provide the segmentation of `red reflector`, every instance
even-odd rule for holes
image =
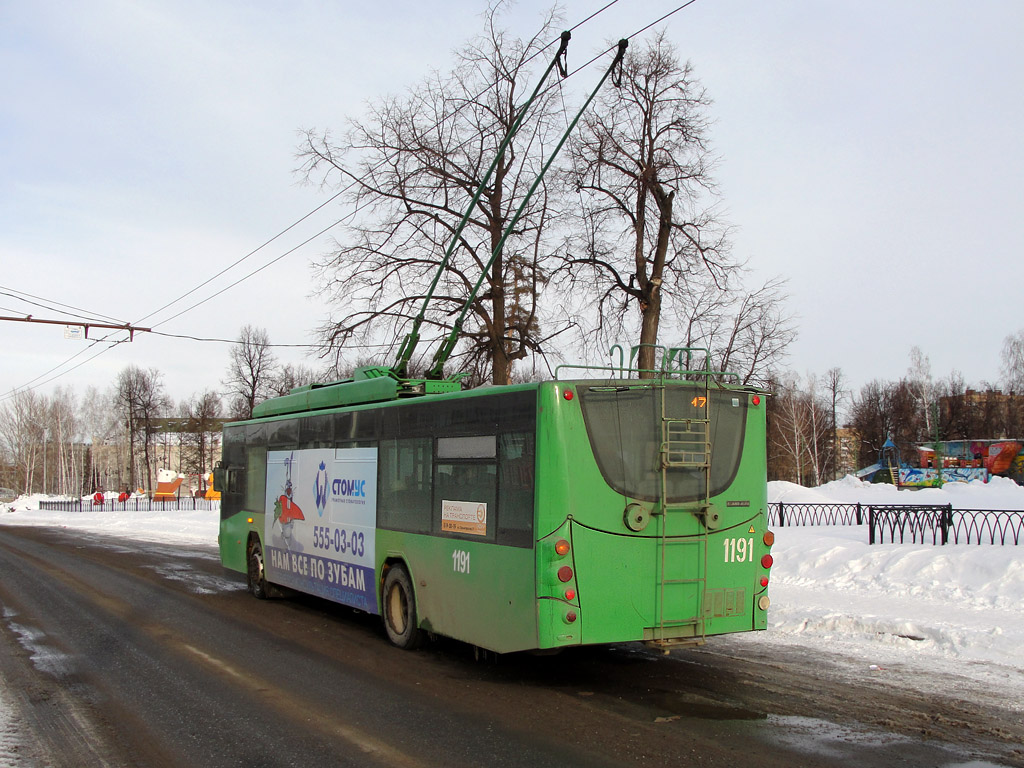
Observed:
[[[571,580],[573,576],[573,572],[570,566],[562,566],[557,573],[558,579],[562,582],[567,582]]]
[[[570,550],[570,546],[568,541],[564,539],[559,539],[555,545],[555,550],[558,555],[563,556],[567,554]]]
[[[761,577],[760,582],[761,587],[765,587],[768,585],[769,581],[768,577],[764,576],[766,577]]]
[[[566,621],[570,623],[575,622],[577,618],[577,614],[573,611],[569,611],[566,615]]]
[[[567,389],[564,393],[564,397],[567,401],[571,401],[572,400],[574,396],[572,391]]]
[[[773,566],[773,559],[771,554],[765,554],[761,559],[761,563],[764,568],[769,569]]]
[[[755,394],[752,398],[752,404],[756,406],[760,404],[761,400],[759,396]]]
[[[570,588],[565,591],[565,598],[570,601],[574,600],[576,596],[575,590]]]

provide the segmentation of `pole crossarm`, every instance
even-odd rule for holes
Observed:
[[[84,327],[85,331],[85,338],[88,339],[89,328],[99,328],[128,331],[129,335],[129,340],[133,341],[135,332],[150,332],[152,328],[146,328],[125,324],[107,324],[95,322],[86,322],[70,320],[60,320],[36,318],[30,315],[22,317],[0,316],[0,321],[8,321]]]

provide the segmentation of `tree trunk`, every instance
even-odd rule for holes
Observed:
[[[642,286],[643,295],[640,303],[642,315],[638,364],[640,378],[651,378],[658,365],[656,357],[661,306],[661,290],[671,230],[674,192],[665,193],[656,182],[651,187],[659,206],[659,227],[656,246],[651,265],[650,275]]]

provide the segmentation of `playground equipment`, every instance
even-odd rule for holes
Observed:
[[[153,494],[153,500],[169,500],[177,498],[178,491],[184,479],[184,475],[176,473],[172,470],[161,468],[157,470],[157,477],[158,485]]]

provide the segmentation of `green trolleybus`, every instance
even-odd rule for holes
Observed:
[[[619,370],[612,378],[584,378],[595,372],[583,369],[579,378],[460,391],[457,382],[431,382],[434,393],[413,392],[378,369],[360,369],[352,380],[300,388],[258,406],[251,420],[226,425],[217,483],[223,494],[218,546],[224,567],[247,574],[249,591],[263,599],[284,586],[382,616],[389,640],[402,648],[414,648],[429,634],[447,636],[497,653],[641,640],[661,646],[702,642],[710,635],[765,629],[773,535],[766,527],[765,406],[758,390],[722,384],[714,374],[664,373],[641,380]]]

